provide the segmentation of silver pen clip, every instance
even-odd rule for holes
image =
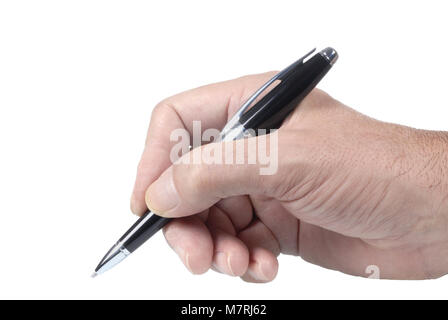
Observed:
[[[242,114],[244,114],[255,100],[273,83],[278,80],[282,80],[288,76],[292,70],[296,68],[298,65],[303,64],[304,60],[308,58],[310,55],[316,51],[316,47],[310,51],[310,52],[277,74],[272,78],[268,81],[253,94],[237,111],[228,122],[222,130],[222,135],[224,135],[238,125],[239,125],[239,120]]]

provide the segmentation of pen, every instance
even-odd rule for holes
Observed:
[[[327,48],[313,55],[314,49],[285,69],[277,74],[253,94],[240,108],[221,131],[218,141],[231,141],[251,136],[259,129],[273,130],[278,128],[287,117],[300,103],[307,94],[315,87],[331,68],[338,58],[337,52],[332,48]],[[96,268],[92,278],[110,269],[122,261],[167,224],[172,219],[161,217],[148,210],[143,216],[139,218],[105,255]],[[257,98],[260,98],[256,103]]]

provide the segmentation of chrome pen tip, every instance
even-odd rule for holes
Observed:
[[[332,47],[328,47],[319,52],[329,63],[330,65],[334,65],[337,61],[339,56],[335,49],[331,48]]]
[[[98,274],[99,273],[94,272],[91,276],[91,278],[95,278]]]

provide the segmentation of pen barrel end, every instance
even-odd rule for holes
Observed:
[[[339,57],[339,56],[336,50],[330,47],[328,47],[319,52],[321,56],[325,58],[328,62],[330,65],[334,65],[337,61]]]

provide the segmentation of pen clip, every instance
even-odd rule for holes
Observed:
[[[228,122],[228,123],[223,130],[228,129],[228,127],[235,125],[238,121],[242,114],[246,112],[247,110],[256,99],[273,83],[278,80],[282,80],[286,78],[295,68],[302,64],[303,64],[304,60],[310,56],[310,55],[316,51],[316,48],[314,48],[304,56],[280,72],[268,81],[253,94],[237,111]]]

